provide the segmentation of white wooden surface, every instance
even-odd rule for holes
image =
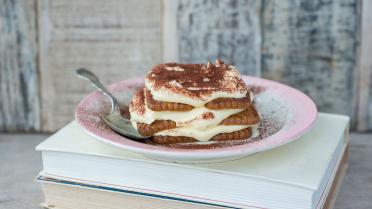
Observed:
[[[0,0],[0,130],[25,130],[27,131],[40,129],[40,117],[38,77],[37,68],[37,47],[36,0]]]
[[[164,32],[173,34],[171,44],[165,43],[165,54],[168,61],[170,52],[177,54],[170,58],[183,62],[205,62],[219,57],[230,63],[235,64],[242,73],[264,77],[285,83],[297,88],[312,97],[317,104],[320,111],[339,113],[352,116],[353,125],[358,120],[356,116],[358,81],[356,66],[359,29],[359,20],[361,1],[350,0],[325,2],[321,0],[309,1],[305,0],[295,1],[288,0],[278,1],[271,0],[263,1],[237,0],[226,1],[198,0],[175,0],[173,1],[165,1],[165,17],[174,17],[166,21]],[[367,104],[362,107],[363,114],[371,105]],[[370,118],[368,114],[364,117]]]
[[[265,2],[262,12],[262,29],[263,33],[262,54],[262,77],[276,80],[290,85],[304,92],[313,98],[320,111],[344,114],[351,116],[355,115],[356,87],[357,80],[355,67],[357,58],[356,52],[358,33],[358,15],[357,11],[360,1],[350,0],[337,1],[307,0],[294,1],[288,0],[280,1],[270,0]],[[353,116],[352,120],[357,119]]]
[[[372,53],[372,38],[371,34],[372,30],[372,15],[371,11],[372,7],[372,1],[366,0],[362,0],[361,10],[360,35],[359,53],[358,68],[358,101],[357,118],[358,116],[357,125],[357,130],[361,131],[372,130],[372,61],[371,57]]]
[[[48,0],[39,0],[39,17],[40,53],[41,99],[42,131],[55,131],[73,119],[75,106],[84,96],[93,89],[87,82],[76,78],[73,71],[80,67],[84,67],[95,72],[107,84],[120,80],[137,76],[142,76],[153,64],[162,62],[161,3],[157,1],[135,0],[109,0],[105,1],[95,0],[81,0],[77,1],[61,0],[56,1]]]
[[[194,1],[186,0],[177,0],[178,4],[176,13],[173,18],[177,26],[177,32],[173,35],[177,37],[178,53],[178,57],[180,62],[205,63],[209,60],[214,61],[218,58],[235,65],[239,69],[241,73],[252,75],[259,76],[261,72],[261,48],[260,13],[261,1],[249,0],[215,1],[208,0],[204,1],[198,0]]]

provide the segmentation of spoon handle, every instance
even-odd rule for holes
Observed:
[[[75,71],[78,77],[86,80],[90,81],[93,86],[110,100],[112,106],[111,107],[111,113],[115,112],[119,112],[118,103],[117,101],[111,93],[104,87],[95,74],[88,70],[83,68],[80,68]]]

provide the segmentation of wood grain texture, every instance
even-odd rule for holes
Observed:
[[[165,61],[198,62],[214,61],[217,57],[236,65],[242,73],[259,76],[280,81],[300,89],[312,97],[317,104],[320,111],[346,114],[352,117],[352,123],[360,131],[372,131],[372,61],[369,57],[372,52],[372,40],[369,33],[372,29],[372,2],[365,0],[342,0],[338,1],[322,0],[284,0],[280,1],[230,0],[225,1],[207,0],[165,0],[161,10],[161,1],[110,0],[106,1],[90,0],[71,1],[67,0],[0,0],[0,131],[33,130],[54,131],[73,119],[75,106],[92,88],[89,84],[74,77],[73,69],[80,67],[86,67],[97,73],[105,83],[143,75],[153,64]]]
[[[0,131],[12,131],[19,130],[23,131],[38,130],[40,126],[39,107],[38,72],[37,71],[37,39],[36,34],[37,30],[36,17],[36,0],[0,0]]]
[[[162,62],[161,1],[131,0],[110,0],[106,1],[92,0],[81,0],[77,1],[61,0],[56,1],[40,0],[39,10],[40,38],[40,56],[42,99],[42,131],[54,131],[61,127],[74,118],[74,109],[78,102],[89,92],[94,89],[88,83],[75,77],[73,70],[79,67],[85,67],[95,72],[106,84],[136,76],[142,76],[153,64]]]
[[[283,82],[301,90],[312,97],[317,104],[320,111],[327,112],[342,113],[350,116],[354,116],[356,96],[356,78],[355,74],[356,56],[356,52],[358,29],[358,22],[357,7],[360,2],[355,0],[329,1],[316,0],[310,1],[303,0],[297,1],[290,0],[278,1],[271,0],[265,1],[262,11],[262,76],[271,79]]]
[[[164,63],[169,62],[175,62],[179,60],[178,55],[178,29],[177,24],[178,4],[178,0],[162,0],[162,29],[163,37],[162,41],[163,47],[163,61]]]
[[[177,23],[178,49],[178,55],[179,61],[183,62],[204,63],[209,60],[214,61],[217,57],[238,67],[242,73],[260,76],[260,40],[261,42],[259,15],[260,1],[248,0],[232,0],[226,1],[204,0],[178,0],[178,10],[176,19]]]
[[[356,127],[358,131],[372,131],[372,61],[371,57],[372,51],[372,39],[371,35],[372,31],[372,2],[368,0],[363,0],[361,8],[360,29],[360,40],[358,62],[358,72],[357,70],[359,76],[358,81],[358,109],[357,115],[358,119]]]

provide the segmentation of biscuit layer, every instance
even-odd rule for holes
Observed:
[[[140,134],[144,136],[151,136],[156,133],[162,131],[176,128],[176,124],[174,121],[166,120],[157,120],[151,124],[137,123],[137,129]]]
[[[206,103],[204,106],[209,109],[215,110],[232,109],[244,109],[248,107],[251,103],[252,97],[251,99],[249,94],[247,94],[246,97],[240,98],[219,98],[215,99],[210,102]],[[185,104],[173,102],[165,102],[154,100],[152,95],[150,91],[145,89],[144,88],[146,103],[148,108],[154,111],[188,111],[194,108],[193,106]]]
[[[146,103],[148,108],[154,111],[188,111],[194,108],[193,106],[185,104],[172,102],[163,102],[154,100],[152,95],[150,91],[145,89],[144,88]]]
[[[212,140],[210,141],[219,141],[238,140],[242,140],[250,138],[252,136],[252,132],[251,128],[247,128],[242,130],[229,133],[223,133],[216,135],[210,139]],[[185,143],[198,142],[198,140],[194,138],[190,137],[180,136],[153,136],[152,139],[153,142],[159,144],[166,144]]]
[[[253,105],[251,105],[243,111],[239,113],[232,115],[225,119],[219,124],[221,125],[251,125],[258,124],[260,120],[259,114]]]
[[[247,97],[239,98],[219,98],[215,99],[210,102],[206,103],[205,106],[206,107],[209,109],[217,110],[228,109],[244,109],[248,107],[251,103],[251,100],[249,96],[245,96]]]

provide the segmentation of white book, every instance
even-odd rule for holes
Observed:
[[[164,196],[157,196],[152,194],[135,192],[111,188],[86,184],[82,184],[55,179],[47,178],[41,176],[37,178],[42,185],[45,197],[45,202],[41,205],[45,208],[56,209],[82,208],[97,209],[120,209],[124,208],[137,209],[162,209],[166,208],[179,209],[226,209],[226,206],[219,206],[215,204],[210,204],[203,202],[190,201],[186,199],[175,198]],[[334,205],[337,194],[340,187],[347,168],[347,152],[345,152],[337,169],[334,180],[327,185],[328,194],[325,194],[325,197],[322,201],[322,209],[332,209]]]
[[[40,175],[53,178],[81,183],[97,185],[175,197],[239,208],[273,208],[278,209],[321,208],[334,176],[346,146],[349,118],[344,116],[320,113],[313,128],[304,136],[289,144],[269,151],[258,153],[249,157],[229,162],[209,164],[178,164],[154,160],[105,144],[94,139],[83,131],[74,121],[39,145],[36,150],[42,151],[43,163],[43,170]]]

